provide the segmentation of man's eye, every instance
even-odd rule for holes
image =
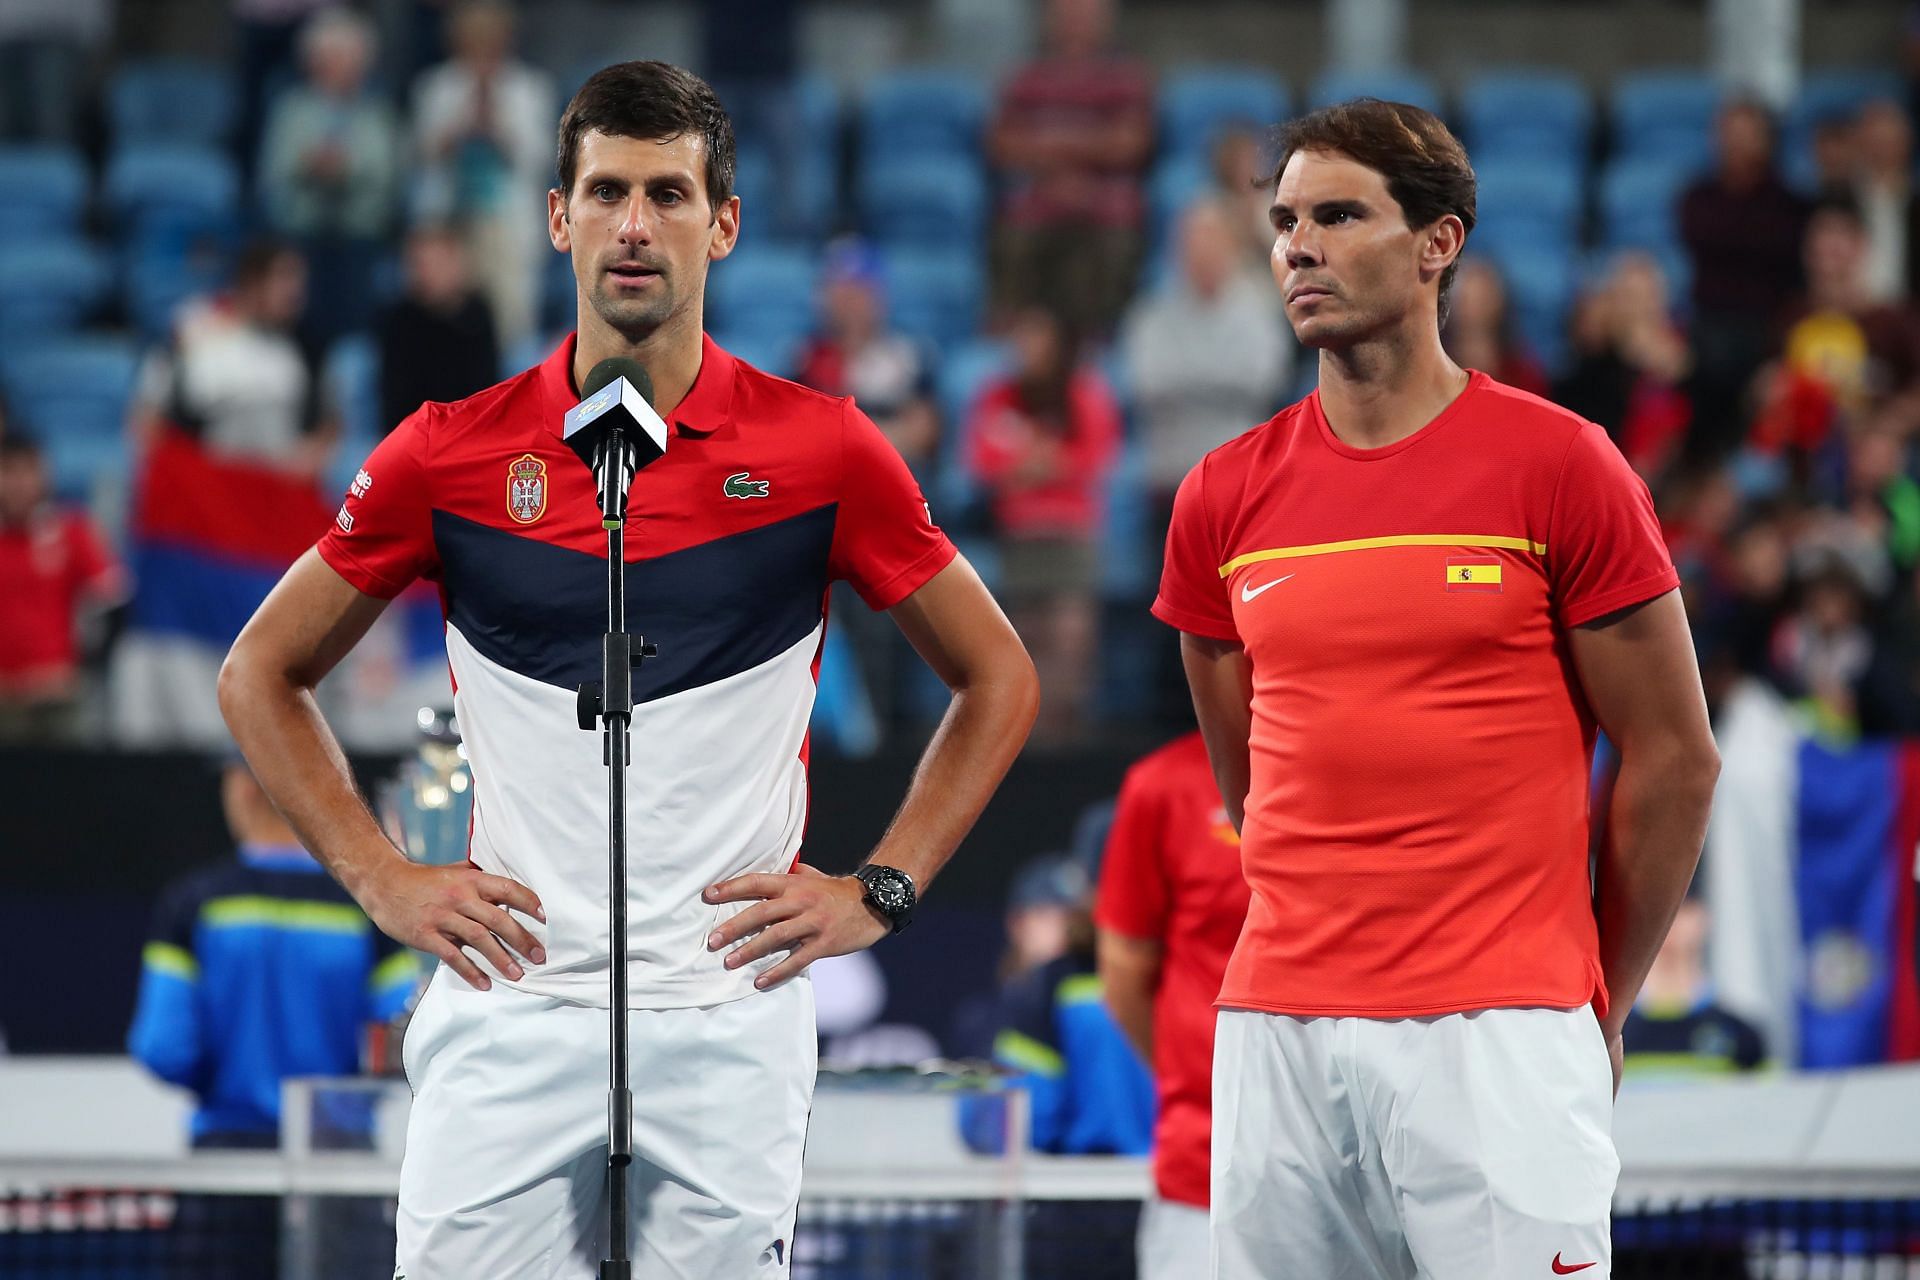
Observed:
[[[1330,225],[1336,225],[1350,220],[1350,214],[1346,211],[1334,211],[1328,215],[1325,221]]]
[[[617,198],[617,194],[609,184],[602,183],[597,185],[593,188],[592,193],[596,199],[607,200]]]
[[[682,203],[683,197],[679,191],[670,188],[661,190],[655,198],[661,203],[671,205]]]

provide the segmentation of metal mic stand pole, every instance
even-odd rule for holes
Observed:
[[[608,1126],[608,1165],[610,1189],[609,1256],[600,1263],[599,1280],[631,1280],[627,1185],[632,1156],[632,1096],[629,1084],[629,1060],[626,859],[626,774],[632,706],[632,671],[657,650],[641,637],[625,633],[624,584],[624,539],[625,481],[632,473],[629,443],[616,431],[606,440],[602,464],[596,468],[603,525],[608,537],[608,631],[603,638],[602,681],[579,687],[577,716],[582,729],[593,729],[596,719],[603,728],[604,758],[609,769],[610,1015]]]

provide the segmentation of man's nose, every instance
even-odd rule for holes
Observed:
[[[1285,256],[1289,265],[1295,268],[1317,265],[1323,260],[1319,251],[1317,234],[1310,230],[1309,224],[1301,223],[1286,237]]]
[[[651,230],[647,216],[647,203],[643,193],[636,192],[629,199],[623,211],[623,216],[617,231],[619,240],[624,244],[648,244],[651,240]]]

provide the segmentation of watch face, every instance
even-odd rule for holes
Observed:
[[[869,884],[869,890],[877,905],[885,912],[896,912],[903,909],[907,904],[908,890],[896,877],[875,877]]]

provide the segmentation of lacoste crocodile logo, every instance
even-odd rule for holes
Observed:
[[[726,497],[739,499],[764,498],[769,496],[770,481],[749,479],[749,472],[743,471],[726,477],[723,490]]]

